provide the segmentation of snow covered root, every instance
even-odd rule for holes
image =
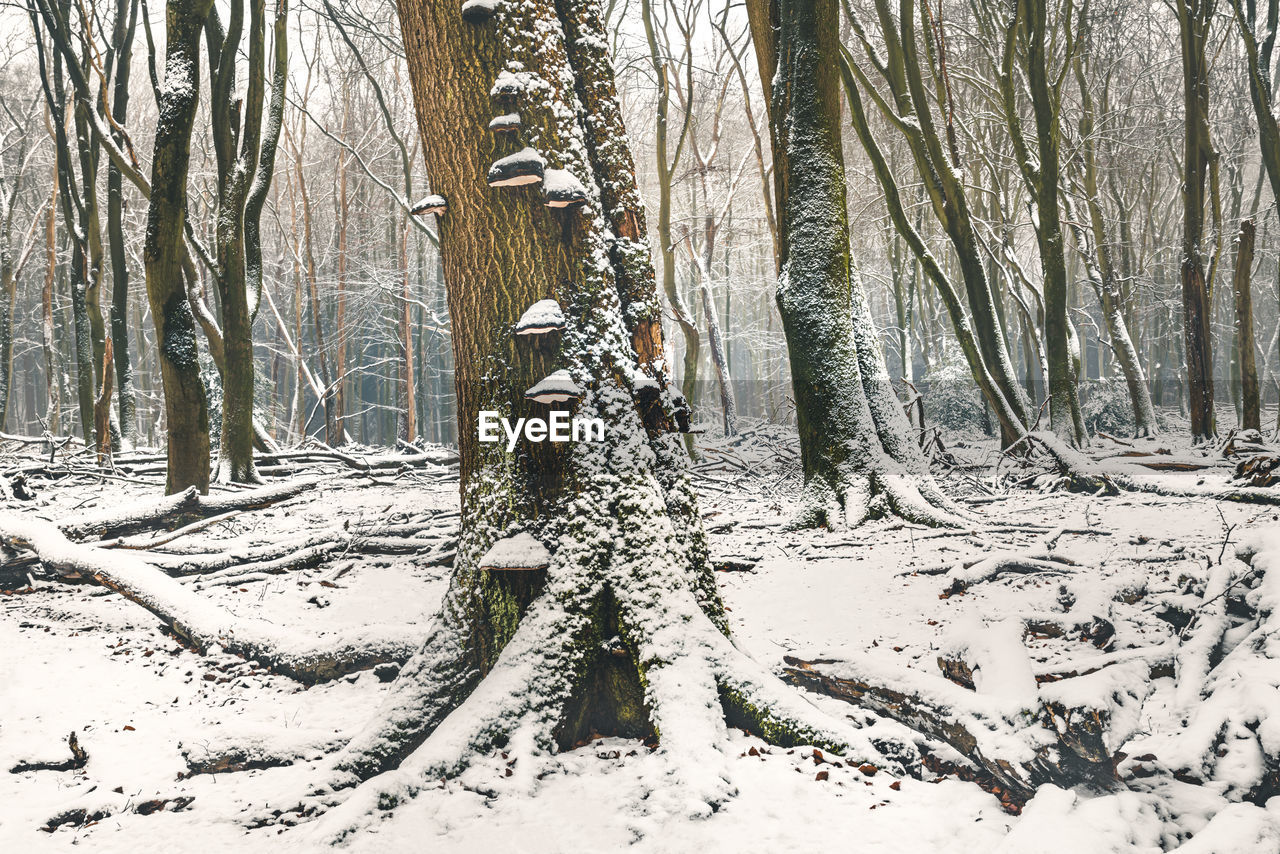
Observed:
[[[807,478],[803,489],[798,513],[788,526],[792,530],[824,526],[833,531],[852,529],[870,519],[893,515],[908,521],[933,527],[954,528],[965,527],[970,521],[962,510],[955,505],[930,481],[920,482],[889,464],[887,460],[883,470],[869,473],[847,466],[833,481],[820,474]]]
[[[829,717],[736,648],[714,625],[687,591],[660,609],[639,607],[653,591],[641,587],[617,598],[624,615],[646,614],[645,625],[628,627],[627,636],[638,638],[635,649],[645,689],[645,706],[661,744],[645,781],[649,790],[640,807],[649,815],[704,818],[736,794],[730,775],[728,722],[743,726],[777,745],[812,744],[861,764],[869,762],[897,774],[916,769],[918,756],[911,745],[889,736],[873,740],[854,726]],[[557,729],[577,678],[582,636],[589,623],[546,594],[534,602],[489,674],[395,770],[385,771],[359,785],[341,804],[327,812],[310,833],[330,843],[339,843],[442,778],[459,776],[488,753],[501,749],[515,778],[504,781],[503,788],[532,792],[557,748]],[[342,773],[372,767],[361,755],[388,730],[383,717],[370,736],[358,737],[335,764]],[[410,688],[402,691],[399,712],[412,708]]]

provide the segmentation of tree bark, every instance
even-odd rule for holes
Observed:
[[[1261,430],[1260,417],[1260,397],[1255,354],[1256,350],[1251,291],[1251,277],[1255,239],[1255,225],[1253,219],[1246,219],[1241,222],[1237,240],[1236,259],[1233,280],[1237,352],[1241,381],[1242,420],[1240,425],[1244,429]]]
[[[640,318],[623,315],[619,282],[637,282],[605,259],[613,235],[603,224],[600,188],[618,178],[621,161],[580,143],[592,118],[575,91],[613,81],[609,64],[584,63],[566,35],[605,43],[597,6],[590,0],[547,0],[498,6],[493,24],[463,22],[457,3],[401,0],[398,7],[425,156],[434,189],[449,201],[438,227],[455,355],[463,513],[455,568],[443,608],[423,649],[403,670],[378,720],[350,744],[338,762],[355,780],[401,765],[394,792],[379,778],[351,796],[343,811],[354,817],[384,807],[467,765],[465,753],[507,742],[526,774],[550,751],[596,732],[633,736],[660,733],[662,753],[698,770],[676,776],[652,804],[674,796],[705,811],[728,796],[721,745],[728,719],[782,743],[810,737],[828,744],[834,732],[815,725],[811,709],[730,645],[707,559],[705,540],[683,450],[669,427],[676,399],[663,374],[649,375],[632,345]],[[582,392],[573,414],[605,422],[605,442],[526,443],[513,453],[479,439],[474,425],[482,408],[513,417],[546,416],[546,406],[525,398],[526,389],[555,369],[566,370]],[[551,168],[567,169],[589,190],[583,207],[547,208],[537,185],[488,187],[482,178],[496,158],[533,145]],[[505,571],[479,567],[493,543],[518,533],[532,537],[549,552],[543,570]],[[516,105],[490,94],[490,83],[517,62],[522,139],[508,142],[486,131],[487,119]],[[531,303],[551,296],[566,310],[568,325],[558,339],[513,336],[512,327]],[[853,733],[845,749],[876,751]],[[656,290],[631,292],[652,305]]]
[[[183,284],[184,237],[190,141],[199,98],[199,39],[213,0],[168,0],[167,11],[166,77],[160,103],[160,119],[156,131],[144,255],[147,290],[153,319],[165,399],[168,471],[166,491],[173,494],[193,485],[207,493],[210,474],[210,448],[207,399],[198,363],[194,320]]]
[[[788,346],[806,486],[798,523],[836,528],[858,524],[870,515],[887,511],[934,524],[956,524],[948,503],[936,489],[890,385],[866,296],[855,270],[849,243],[845,176],[840,134],[838,6],[834,0],[753,0],[747,4],[752,21],[777,22],[777,27],[752,24],[753,35],[777,41],[757,49],[757,57],[777,57],[777,68],[760,68],[760,79],[773,81],[770,114],[782,265],[776,297]]]
[[[1211,165],[1218,158],[1212,142],[1209,121],[1209,61],[1206,54],[1214,5],[1210,0],[1187,0],[1176,5],[1179,24],[1184,88],[1183,233],[1181,272],[1185,353],[1192,438],[1203,442],[1216,435],[1212,368],[1210,283],[1206,279],[1202,248],[1206,204],[1205,187]]]
[[[116,377],[119,427],[122,445],[126,450],[132,447],[136,438],[137,420],[133,368],[130,355],[128,310],[129,280],[123,221],[123,176],[118,166],[110,161],[107,176],[107,219],[108,239],[112,276],[112,289],[110,311],[110,331]],[[136,24],[137,0],[117,0],[112,42],[115,56],[115,74],[112,91],[111,114],[116,123],[123,124],[127,112],[133,40]]]

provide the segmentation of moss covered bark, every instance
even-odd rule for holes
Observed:
[[[732,646],[708,561],[706,544],[682,446],[669,427],[675,396],[660,365],[644,355],[656,292],[651,266],[638,250],[618,251],[618,223],[626,224],[634,180],[618,139],[592,138],[589,128],[602,103],[587,111],[581,92],[612,103],[612,70],[603,51],[571,52],[565,35],[605,43],[598,8],[542,1],[502,5],[490,24],[465,23],[454,2],[400,0],[399,10],[432,190],[447,197],[449,210],[439,220],[440,245],[454,333],[463,509],[457,559],[448,591],[427,643],[398,678],[381,713],[339,757],[337,786],[396,768],[351,794],[338,814],[358,822],[366,811],[395,804],[432,780],[461,770],[478,753],[501,746],[516,752],[532,786],[541,757],[597,734],[658,737],[661,751],[681,757],[665,798],[706,811],[731,794],[723,750],[728,714],[767,736],[785,725],[825,745],[875,755],[870,743],[824,716]],[[567,370],[583,391],[574,414],[605,422],[605,442],[520,444],[514,451],[477,441],[477,413],[490,408],[509,418],[547,415],[547,406],[527,401],[524,391],[553,370]],[[548,209],[537,186],[492,188],[483,180],[490,162],[525,146],[536,148],[550,168],[567,169],[589,189],[585,206]],[[481,571],[479,560],[496,541],[518,532],[531,534],[552,554],[548,569],[534,572]],[[551,296],[566,311],[567,327],[558,339],[516,338],[513,326],[530,303]],[[519,110],[524,128],[519,140],[498,139],[486,129],[490,116]],[[498,79],[518,85],[518,95],[490,94]]]

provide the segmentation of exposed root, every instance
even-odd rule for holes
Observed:
[[[1103,788],[1115,783],[1114,753],[1131,733],[1149,684],[1137,674],[1138,663],[1117,666],[1077,679],[1040,686],[1038,694],[1021,699],[972,693],[938,677],[903,668],[891,669],[866,661],[806,661],[788,656],[790,682],[881,712],[932,739],[947,743],[1021,797],[1030,797],[1040,783],[1053,782],[1069,786],[1084,783]]]
[[[804,485],[798,512],[788,525],[791,531],[821,526],[836,532],[851,529],[870,519],[894,515],[907,521],[932,527],[963,528],[969,521],[965,513],[941,493],[933,483],[918,484],[889,461],[885,459],[885,471],[871,474],[860,471],[845,471],[834,485],[821,475],[810,477]]]
[[[243,734],[213,739],[204,739],[181,746],[181,753],[188,770],[180,778],[206,774],[230,773],[290,765],[300,761],[314,760],[341,747],[345,740],[328,732],[298,732],[292,729],[286,732],[273,731],[255,737]]]
[[[1201,484],[1172,486],[1167,479],[1148,477],[1126,471],[1122,465],[1105,466],[1072,449],[1051,433],[1036,432],[1028,434],[1024,439],[1047,453],[1061,473],[1065,485],[1075,490],[1110,496],[1118,495],[1122,491],[1142,492],[1171,497],[1187,497],[1273,506],[1280,506],[1280,491],[1263,487],[1241,486],[1217,486]]]

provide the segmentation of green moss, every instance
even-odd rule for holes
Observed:
[[[800,745],[811,745],[836,753],[844,754],[850,748],[846,744],[833,741],[815,730],[776,714],[770,709],[751,702],[740,692],[720,686],[719,692],[727,723],[745,730],[776,746],[789,747]]]

